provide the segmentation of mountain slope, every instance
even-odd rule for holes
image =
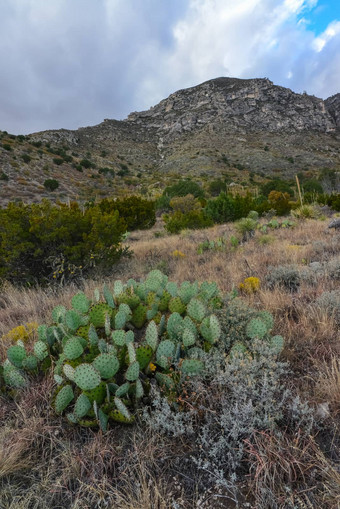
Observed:
[[[55,178],[60,182],[61,199],[67,197],[84,199],[90,196],[142,191],[156,192],[170,180],[185,176],[202,179],[219,176],[240,182],[248,180],[250,172],[260,175],[259,179],[273,175],[290,178],[301,170],[315,176],[321,168],[340,169],[340,93],[324,100],[305,94],[297,94],[286,88],[276,86],[267,78],[245,80],[230,78],[217,78],[187,89],[177,91],[147,111],[131,113],[126,120],[120,121],[107,119],[97,126],[81,128],[74,131],[64,129],[34,133],[17,143],[19,137],[8,137],[3,132],[0,159],[0,170],[8,177],[8,181],[3,180],[0,190],[0,199],[6,200],[8,196],[23,197],[18,177],[23,178],[33,187],[28,200],[50,195],[41,187],[45,178]],[[58,166],[51,151],[62,152],[67,156]],[[22,158],[27,151],[33,155],[33,162],[22,164]],[[91,161],[90,169],[79,165],[83,159]],[[12,150],[4,148],[7,143]]]

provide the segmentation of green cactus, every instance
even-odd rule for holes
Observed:
[[[123,329],[125,326],[128,320],[129,316],[124,310],[119,310],[115,317],[115,328],[118,329]]]
[[[121,398],[121,397],[126,395],[128,392],[130,388],[130,382],[126,382],[120,386],[116,389],[115,396]]]
[[[246,347],[243,343],[239,342],[235,342],[229,353],[230,357],[233,358],[243,356],[248,353],[248,351]]]
[[[72,360],[76,359],[81,356],[84,350],[84,349],[77,337],[70,337],[72,338],[68,339],[64,346],[63,351],[63,352],[65,356],[68,360]]]
[[[186,305],[190,302],[191,299],[197,296],[198,292],[198,283],[196,282],[192,284],[190,282],[186,281],[184,282],[183,282],[178,292],[178,296],[180,297],[182,302]]]
[[[4,364],[3,370],[3,374],[4,382],[11,387],[16,388],[21,388],[25,387],[27,383],[25,378],[21,372],[14,366],[13,365],[5,366]]]
[[[75,369],[74,367],[67,363],[63,365],[63,372],[64,374],[69,380],[74,381]]]
[[[80,316],[76,311],[72,310],[67,310],[65,316],[65,323],[68,328],[71,332],[74,332],[82,325],[82,321]]]
[[[129,417],[127,417],[117,409],[115,409],[109,413],[109,417],[114,421],[120,423],[128,424],[132,424],[135,420],[134,416],[129,414]]]
[[[135,387],[135,395],[137,400],[143,397],[144,395],[144,389],[142,383],[140,379],[137,379]]]
[[[139,376],[140,369],[139,362],[137,361],[133,361],[129,366],[125,374],[125,377],[128,381],[133,382],[137,380]]]
[[[155,351],[157,347],[158,341],[158,332],[157,327],[154,321],[151,321],[147,327],[146,329],[145,336],[146,343]]]
[[[112,309],[107,303],[99,302],[98,303],[91,306],[89,313],[89,321],[95,328],[99,327],[103,327],[105,326],[105,322],[106,316],[107,315],[111,316],[112,310]]]
[[[199,359],[184,359],[180,367],[180,369],[183,375],[188,376],[192,376],[197,375],[203,373],[205,366],[203,361]]]
[[[178,292],[178,287],[176,283],[174,282],[168,282],[166,285],[166,290],[172,297],[176,297]]]
[[[113,309],[115,308],[115,305],[113,296],[111,292],[106,284],[104,284],[103,289],[103,295],[106,302],[109,307]]]
[[[115,397],[114,400],[115,405],[117,409],[125,418],[129,420],[131,419],[131,415],[129,411],[121,399],[117,397]]]
[[[143,304],[139,304],[138,307],[133,310],[132,316],[130,320],[133,325],[138,329],[142,328],[145,323],[147,318],[146,316],[147,312],[147,307]]]
[[[71,301],[73,309],[78,312],[82,314],[84,314],[88,312],[90,305],[90,301],[87,297],[83,292],[79,292],[73,297]]]
[[[267,334],[268,330],[267,326],[265,322],[259,319],[256,318],[251,320],[248,324],[246,328],[246,333],[249,338],[253,339],[256,337],[260,339],[264,337]]]
[[[282,336],[280,335],[276,335],[272,337],[271,337],[269,341],[270,348],[272,349],[275,354],[280,354],[284,347],[284,340]]]
[[[74,396],[73,390],[71,385],[67,385],[63,387],[62,387],[58,393],[55,399],[55,409],[58,414],[62,413],[70,403],[73,400]]]
[[[42,341],[38,341],[34,344],[34,348],[33,346],[35,356],[40,360],[38,361],[42,361],[48,356],[48,352],[47,345]]]
[[[168,392],[171,392],[176,390],[176,384],[173,378],[169,375],[164,374],[159,372],[157,372],[155,376],[156,379],[160,387],[164,390]]]
[[[93,389],[100,385],[101,379],[99,372],[91,365],[87,364],[81,364],[75,368],[74,381],[80,389],[84,391]]]
[[[116,356],[112,353],[102,353],[93,360],[92,365],[99,373],[102,379],[107,379],[111,378],[118,372],[119,368],[119,361]]]
[[[180,315],[184,313],[186,310],[186,306],[179,297],[174,297],[169,301],[169,305],[168,306],[171,313],[179,313]]]
[[[116,330],[112,332],[112,338],[116,346],[124,346],[126,343],[126,334],[124,330]]]
[[[271,330],[273,328],[274,324],[274,319],[271,313],[267,311],[261,311],[257,314],[257,318],[264,322],[267,328],[267,331]]]
[[[79,419],[80,419],[86,415],[92,407],[92,404],[88,397],[83,393],[81,393],[77,399],[74,408],[74,414],[78,420]]]
[[[172,341],[168,340],[164,340],[159,343],[156,353],[156,358],[157,364],[158,364],[163,368],[168,368],[171,363],[172,363],[175,351],[175,345]]]
[[[170,338],[178,341],[181,339],[181,335],[184,327],[184,321],[180,314],[178,313],[172,313],[168,319],[167,326],[167,331]]]
[[[150,345],[140,345],[136,350],[136,360],[138,361],[140,368],[140,370],[143,370],[148,366],[152,359],[154,351]]]
[[[132,292],[130,288],[116,298],[119,304],[123,304],[124,303],[128,305],[131,310],[134,310],[139,305],[141,301],[138,295]]]
[[[104,432],[107,430],[107,426],[109,418],[109,416],[108,415],[104,413],[102,409],[99,409],[98,412],[98,422],[101,430]]]
[[[124,290],[124,286],[122,282],[123,281],[117,280],[114,283],[114,287],[113,291],[114,295],[116,298],[121,294],[122,294]]]
[[[183,344],[185,347],[189,347],[195,344],[196,340],[195,334],[189,329],[187,328],[185,328],[183,332],[182,338]]]
[[[36,369],[38,365],[38,361],[37,357],[33,355],[30,355],[23,359],[22,363],[22,367],[25,369],[32,371]]]
[[[8,359],[15,367],[20,368],[21,368],[23,362],[26,357],[26,352],[24,347],[16,345],[15,345],[13,346],[12,346],[8,349],[7,354]]]
[[[166,311],[168,308],[169,303],[172,297],[170,293],[169,292],[165,290],[166,291],[163,291],[162,295],[158,304],[158,309],[162,312]]]
[[[136,360],[136,352],[133,343],[130,343],[127,345],[128,349],[128,353],[129,363],[131,364],[135,362]]]
[[[52,311],[52,318],[53,322],[58,323],[63,322],[65,318],[66,312],[66,308],[62,305],[57,305]]]
[[[187,312],[190,317],[199,322],[201,322],[205,316],[206,314],[206,309],[204,305],[200,300],[196,299],[191,299],[187,307]]]
[[[101,382],[98,386],[92,389],[88,390],[83,390],[83,394],[90,400],[91,404],[91,406],[94,401],[96,401],[98,405],[102,404],[104,401],[107,393],[106,386],[105,382]]]

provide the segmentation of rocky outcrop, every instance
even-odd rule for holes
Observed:
[[[286,88],[276,86],[268,79],[253,79],[245,80],[230,78],[218,78],[206,82],[198,86],[176,92],[147,111],[131,113],[126,120],[131,124],[138,125],[142,128],[147,127],[154,127],[163,139],[175,138],[186,132],[191,132],[206,125],[223,124],[232,131],[239,132],[256,132],[263,131],[272,132],[285,131],[290,132],[306,130],[320,131],[325,133],[334,132],[337,126],[333,110],[336,109],[339,118],[340,113],[339,102],[332,103],[332,113],[327,109],[326,104],[323,100],[306,94],[297,94]]]
[[[333,118],[338,129],[340,129],[340,93],[338,93],[326,99],[325,104],[326,108],[330,114]]]

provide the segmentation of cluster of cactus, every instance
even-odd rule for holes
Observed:
[[[239,243],[238,237],[232,236],[228,239],[225,237],[219,237],[214,240],[206,240],[197,246],[197,253],[202,254],[206,251],[214,251],[216,252],[225,251],[228,249],[236,248]]]
[[[138,283],[131,279],[125,284],[120,281],[115,282],[112,289],[105,285],[102,294],[96,289],[92,301],[83,293],[76,294],[72,299],[72,308],[68,310],[63,306],[56,306],[52,312],[52,324],[38,326],[38,339],[33,347],[33,352],[28,352],[24,343],[19,341],[8,349],[2,372],[5,384],[15,389],[25,387],[31,374],[52,369],[57,387],[52,401],[57,414],[65,413],[69,422],[87,426],[99,426],[105,431],[109,420],[128,423],[132,422],[141,403],[148,399],[152,378],[169,398],[175,397],[182,381],[191,376],[204,373],[205,359],[211,349],[220,340],[221,328],[215,310],[223,305],[216,283],[203,282],[202,284],[185,282],[180,285],[170,281],[160,270],[152,270],[144,280]]]
[[[270,229],[288,228],[292,228],[297,224],[292,221],[288,219],[285,219],[281,221],[276,218],[272,218],[268,223],[264,224],[261,225],[260,230],[265,233]]]
[[[273,315],[267,311],[258,311],[250,307],[240,299],[236,298],[229,303],[228,307],[217,313],[222,332],[220,341],[218,347],[228,354],[230,359],[236,355],[246,356],[250,358],[257,354],[258,348],[258,341],[256,353],[253,348],[254,340],[260,341],[270,354],[276,355],[280,354],[284,346],[284,341],[282,336],[278,335],[272,335],[271,333],[274,323]]]

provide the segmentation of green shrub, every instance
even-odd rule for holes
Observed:
[[[48,179],[44,181],[44,186],[48,191],[52,191],[56,190],[59,186],[59,182],[55,179]]]
[[[121,218],[123,218],[127,225],[127,229],[130,231],[138,229],[149,229],[156,223],[155,208],[155,203],[137,196],[130,196],[119,200],[104,199],[99,204],[100,210],[107,213],[109,212],[118,211]]]
[[[0,174],[0,180],[4,181],[8,181],[9,179],[8,175],[4,172],[2,171]]]
[[[206,215],[212,219],[214,223],[223,223],[236,220],[246,216],[252,210],[256,210],[256,202],[250,194],[243,196],[238,195],[234,196],[232,194],[222,193],[215,199],[208,200],[207,204],[205,208]]]
[[[2,146],[5,150],[10,151],[12,151],[12,146],[8,143],[4,143]]]
[[[187,195],[192,195],[196,198],[203,199],[204,197],[204,192],[200,185],[195,182],[189,180],[185,180],[172,185],[165,188],[163,192],[161,197],[157,200],[157,210],[168,210],[170,207],[170,200],[175,197],[183,197]]]
[[[178,233],[184,229],[200,229],[212,226],[214,221],[205,215],[203,211],[194,210],[185,214],[179,211],[175,212],[172,214],[164,215],[163,217],[165,224],[165,229],[170,233]]]
[[[64,160],[63,159],[58,157],[59,158],[53,158],[53,163],[57,165],[59,165],[63,164]]]
[[[273,179],[268,182],[262,185],[260,189],[261,194],[265,196],[266,197],[268,197],[269,193],[274,190],[289,194],[292,198],[294,196],[294,192],[290,184],[286,181],[279,179]]]
[[[101,211],[98,205],[83,211],[76,202],[69,205],[61,204],[56,206],[45,200],[40,204],[29,205],[10,203],[6,208],[0,209],[0,278],[7,279],[15,283],[45,283],[54,279],[63,281],[72,278],[75,272],[73,267],[80,267],[82,275],[95,271],[106,271],[112,269],[112,265],[124,254],[128,254],[128,249],[120,245],[127,227],[126,222],[119,216],[119,212],[106,213]],[[64,268],[56,271],[56,266]]]
[[[80,166],[81,166],[87,169],[91,168],[95,168],[95,164],[91,161],[88,159],[83,159],[79,162]]]
[[[22,159],[25,163],[29,163],[31,161],[31,157],[27,154],[24,154],[20,157],[22,157]]]

